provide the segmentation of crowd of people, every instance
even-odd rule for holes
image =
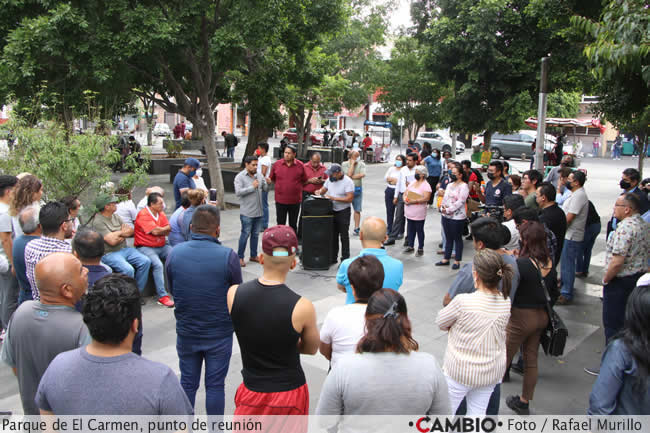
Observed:
[[[539,343],[548,326],[551,307],[575,303],[574,279],[588,276],[592,248],[601,228],[600,218],[585,192],[586,172],[574,169],[570,156],[546,176],[532,169],[515,178],[504,161],[490,161],[485,177],[467,161],[455,162],[449,152],[428,149],[397,156],[384,175],[386,218],[361,217],[366,166],[357,150],[351,150],[345,163],[324,166],[317,152],[303,165],[292,146],[286,146],[281,160],[271,163],[268,143],[260,143],[235,179],[235,194],[239,198],[241,230],[237,251],[220,243],[221,213],[207,189],[197,187],[198,160],[189,157],[173,182],[175,206],[168,219],[162,187],[151,187],[136,207],[129,191],[103,192],[95,198],[90,218],[79,222],[80,199],[73,197],[43,203],[43,185],[34,175],[0,175],[0,316],[3,330],[2,359],[15,370],[24,414],[193,414],[202,371],[205,367],[206,412],[210,415],[225,414],[225,380],[231,362],[233,335],[238,341],[242,359],[242,382],[234,396],[236,415],[308,415],[309,391],[299,355],[319,353],[331,363],[315,412],[322,415],[389,414],[498,415],[502,383],[514,372],[523,375],[522,393],[505,398],[507,406],[518,414],[529,414],[537,382]],[[648,341],[650,290],[647,272],[650,261],[648,190],[635,169],[625,169],[609,224],[603,285],[603,323],[606,348],[601,367],[584,369],[598,377],[590,397],[589,414],[647,414],[650,407]],[[434,321],[449,336],[443,361],[418,350],[405,299],[399,292],[404,280],[404,264],[390,248],[404,238],[404,254],[424,255],[424,224],[432,206],[439,210],[442,229],[438,266],[450,266],[457,272]],[[302,228],[298,223],[304,199],[311,194],[333,201],[333,263],[340,262],[336,276],[337,288],[346,294],[346,303],[329,310],[319,331],[314,304],[287,286],[287,275],[299,262]],[[145,326],[142,315],[143,293],[151,276],[158,304],[174,309],[180,381],[169,367],[140,356]],[[261,267],[259,279],[242,280],[247,258]],[[276,225],[269,224],[269,186],[275,189]],[[473,242],[474,255],[471,263],[463,263],[464,235]],[[350,232],[362,242],[360,254],[350,257]],[[469,210],[481,202],[487,212],[478,216]]]

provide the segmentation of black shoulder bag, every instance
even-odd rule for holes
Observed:
[[[568,330],[562,319],[554,310],[550,303],[550,296],[540,270],[539,264],[535,261],[534,261],[539,278],[544,291],[546,302],[546,307],[549,318],[549,321],[547,327],[541,335],[540,342],[546,355],[558,357],[563,355],[568,335]]]

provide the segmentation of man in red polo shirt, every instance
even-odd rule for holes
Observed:
[[[286,225],[288,214],[289,222],[289,226],[297,233],[297,224],[302,198],[302,194],[303,186],[307,179],[304,166],[300,161],[296,159],[296,148],[292,145],[287,145],[284,151],[284,158],[275,162],[272,167],[269,180],[275,183],[276,218],[278,225]]]
[[[164,264],[172,248],[166,244],[166,235],[170,234],[171,228],[167,218],[163,210],[164,201],[161,195],[157,193],[151,193],[147,199],[147,206],[138,213],[135,221],[134,238],[134,246],[143,254],[151,260],[151,267],[158,298],[158,304],[171,308],[174,304],[167,292],[165,288],[164,273]]]
[[[315,193],[315,191],[321,188],[328,176],[326,173],[327,168],[321,162],[321,155],[319,152],[315,152],[311,155],[310,162],[304,165],[305,174],[307,179],[303,187],[302,198],[304,203],[305,198]],[[302,235],[302,219],[300,218],[299,223],[298,238],[301,239]],[[302,208],[301,213],[302,215]]]

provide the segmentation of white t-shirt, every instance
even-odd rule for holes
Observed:
[[[270,156],[266,155],[258,158],[258,162],[257,171],[258,174],[263,175],[262,171],[262,167],[264,166],[268,167],[267,171],[266,172],[266,177],[270,176],[270,171],[272,163]]]
[[[357,304],[356,303],[333,308],[327,315],[320,331],[320,339],[323,343],[332,345],[331,366],[333,370],[337,361],[345,354],[355,352],[357,344],[364,335],[366,304]]]
[[[511,235],[511,239],[509,243],[504,246],[504,248],[511,251],[519,249],[519,245],[520,237],[514,218],[507,221],[503,222],[503,225],[509,229]]]
[[[121,202],[117,203],[117,208],[115,213],[121,218],[123,222],[133,228],[135,220],[137,216],[138,211],[133,201],[129,199]]]
[[[573,192],[564,202],[562,208],[566,214],[571,213],[576,215],[572,221],[567,227],[565,239],[580,242],[584,240],[584,234],[588,212],[588,198],[583,186]]]
[[[326,196],[327,195],[338,198],[343,198],[349,193],[354,193],[355,187],[353,181],[346,174],[340,181],[332,182],[329,177],[325,182],[324,186],[327,190]],[[350,207],[352,203],[346,203],[338,201],[333,201],[333,209],[336,213]]]

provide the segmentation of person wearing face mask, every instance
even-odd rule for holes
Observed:
[[[444,173],[448,172],[450,168],[449,163],[452,157],[451,152],[445,150],[442,154],[443,159],[441,164],[442,166],[441,170]]]
[[[566,187],[572,191],[571,196],[566,200],[562,206],[567,218],[567,230],[565,234],[565,239],[560,260],[562,285],[561,290],[561,295],[556,302],[560,305],[566,305],[571,303],[573,299],[576,266],[578,255],[582,252],[589,205],[589,199],[583,187],[586,180],[586,175],[580,171],[574,171],[568,176]]]
[[[395,195],[395,191],[399,178],[401,169],[404,165],[405,159],[404,154],[396,156],[394,165],[388,168],[384,177],[386,182],[385,197],[385,204],[387,216],[386,220],[387,222],[387,233],[391,233],[394,219],[396,206],[393,202]]]
[[[408,223],[407,245],[404,253],[410,253],[414,251],[415,236],[417,235],[418,239],[418,248],[416,256],[423,256],[424,238],[424,225],[426,217],[427,205],[432,192],[430,185],[426,180],[428,174],[425,166],[416,166],[415,181],[409,184],[404,195],[405,213]]]
[[[333,202],[334,219],[334,224],[332,248],[332,263],[336,263],[338,258],[339,246],[339,236],[341,243],[341,261],[350,257],[349,238],[349,229],[351,213],[351,205],[354,198],[355,187],[352,179],[343,173],[342,167],[338,164],[332,164],[326,172],[328,178],[322,188],[316,191],[316,195],[321,195],[329,199]]]
[[[427,156],[423,159],[422,164],[426,166],[428,173],[427,181],[430,186],[432,191],[434,191],[439,181],[442,170],[442,166],[440,158],[440,152],[438,149],[434,149],[431,154]],[[429,206],[431,206],[433,202],[433,194],[431,194],[428,203]]]
[[[489,206],[503,206],[504,198],[512,194],[512,186],[503,177],[504,167],[502,161],[491,161],[488,167],[487,173],[488,181],[485,187],[485,195],[479,187],[477,191],[479,198],[482,202]]]
[[[557,166],[552,168],[547,175],[544,180],[546,182],[550,182],[554,187],[558,188],[558,184],[560,177],[560,170],[566,167],[571,168],[575,166],[573,158],[571,155],[564,155],[561,159],[561,163]]]
[[[394,192],[393,203],[395,206],[395,217],[393,223],[392,229],[389,233],[389,237],[384,243],[384,245],[394,245],[396,240],[403,237],[405,228],[404,207],[404,203],[403,196],[408,185],[415,180],[415,168],[417,159],[417,155],[412,153],[406,156],[406,166],[401,167],[399,177]],[[405,241],[404,246],[407,246]]]
[[[197,189],[201,190],[208,191],[208,189],[202,176],[203,173],[202,168],[198,168],[195,172],[193,179],[195,183]]]
[[[193,178],[197,169],[200,167],[200,162],[195,158],[187,158],[185,161],[183,166],[176,175],[173,182],[173,188],[175,203],[175,210],[179,208],[181,204],[181,197],[182,193],[190,189],[196,189],[196,185]]]
[[[451,268],[455,270],[460,269],[460,263],[462,259],[463,245],[462,233],[464,224],[467,217],[465,206],[469,193],[469,189],[466,182],[467,177],[459,163],[452,163],[451,168],[450,183],[447,185],[441,205],[440,209],[442,216],[443,229],[445,233],[445,248],[444,259],[436,264],[436,266],[446,266],[450,264],[451,255],[455,245],[455,262]]]
[[[623,192],[621,195],[628,193],[634,193],[639,199],[640,203],[640,207],[639,211],[641,215],[644,215],[650,208],[647,195],[639,186],[641,179],[639,171],[633,168],[627,168],[622,172],[622,176],[619,185]],[[609,237],[610,233],[616,229],[618,222],[614,214],[607,225],[607,237]]]

